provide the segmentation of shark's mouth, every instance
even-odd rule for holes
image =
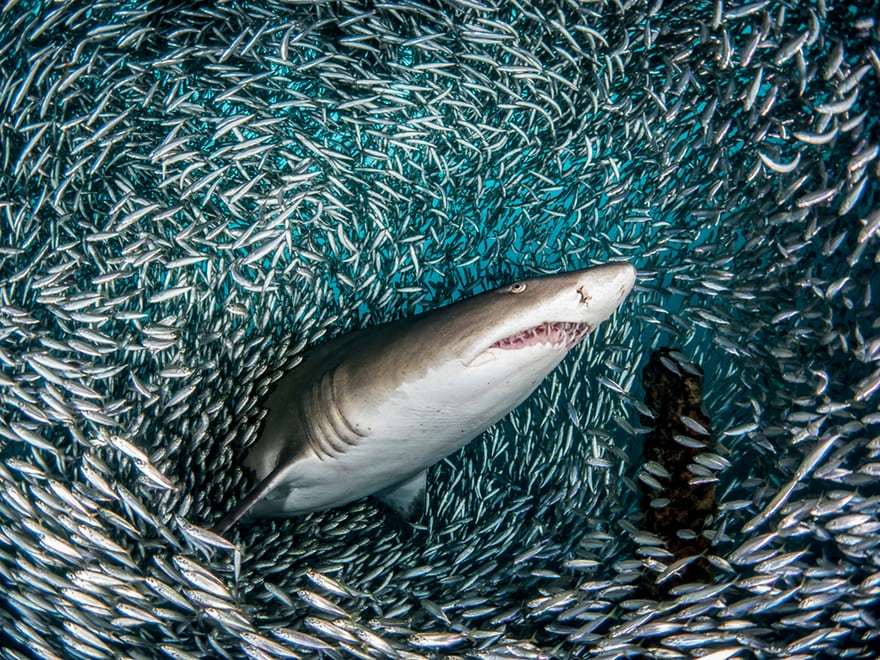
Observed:
[[[490,348],[513,350],[532,346],[545,345],[556,347],[564,347],[567,351],[581,340],[593,328],[587,323],[561,322],[545,322],[493,343]]]

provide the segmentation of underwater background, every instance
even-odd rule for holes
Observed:
[[[874,292],[880,285],[880,7],[877,2],[450,1],[446,2],[12,2],[0,11],[0,639],[3,657],[429,657],[437,654],[492,658],[654,655],[666,657],[870,657],[877,647],[880,588],[880,317]],[[207,531],[250,487],[237,462],[258,431],[264,393],[311,345],[354,329],[417,313],[520,278],[581,268],[626,259],[639,270],[637,287],[613,319],[599,326],[516,412],[428,472],[428,513],[413,526],[401,524],[369,500],[327,512],[236,527],[224,539]]]

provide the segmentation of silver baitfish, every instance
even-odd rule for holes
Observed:
[[[3,657],[247,657],[552,657],[650,655],[871,657],[878,630],[880,323],[876,312],[880,250],[880,11],[876,2],[717,0],[687,3],[460,0],[367,2],[59,3],[9,0],[0,11],[0,651]],[[612,261],[629,261],[639,272],[627,309],[598,327],[513,413],[428,471],[426,514],[404,524],[369,501],[216,534],[211,527],[254,483],[238,467],[265,422],[265,395],[318,344],[353,330],[411,316],[512,281],[582,269]],[[683,381],[702,373],[702,408],[658,413],[647,407],[640,374],[655,351],[662,370]],[[715,494],[699,524],[651,528],[700,488]],[[681,474],[642,451],[667,419],[677,420],[668,447],[689,457]]]

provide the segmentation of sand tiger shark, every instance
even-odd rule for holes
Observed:
[[[280,379],[267,400],[267,411],[259,437],[247,451],[243,466],[254,472],[259,483],[214,529],[222,534],[242,518],[279,517],[332,508],[372,495],[408,519],[424,504],[426,469],[468,443],[523,402],[581,339],[614,313],[634,286],[635,270],[629,263],[617,262],[577,271],[519,281],[412,317],[345,334],[314,349],[300,364]]]

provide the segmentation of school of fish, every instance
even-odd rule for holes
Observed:
[[[880,2],[486,0],[191,3],[9,0],[0,17],[0,658],[414,658],[441,655],[478,658],[624,657],[870,657],[880,642],[880,304],[873,294],[880,283]],[[237,466],[261,426],[265,393],[310,347],[344,332],[411,315],[517,279],[584,268],[618,259],[638,267],[636,288],[616,315],[581,343],[519,409],[428,472],[427,512],[412,526],[395,520],[369,500],[295,518],[241,525],[220,536],[211,527],[252,485]],[[686,416],[674,441],[699,452],[689,467],[693,484],[714,484],[717,507],[700,530],[677,529],[678,538],[705,537],[709,550],[699,556],[677,556],[642,526],[641,493],[662,509],[668,470],[639,456],[648,418],[639,377],[650,354],[675,345],[662,364],[671,370],[703,370],[706,424]],[[711,565],[711,580],[684,583],[675,579],[697,560]]]

